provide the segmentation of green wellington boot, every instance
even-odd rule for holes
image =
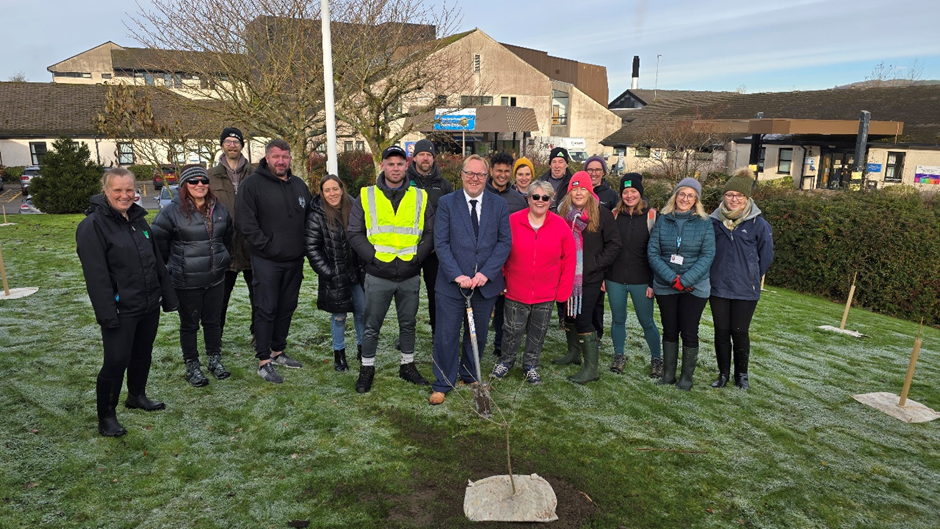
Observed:
[[[670,385],[676,383],[676,372],[678,361],[678,342],[662,342],[663,375],[656,383],[660,385]]]
[[[580,372],[572,376],[568,377],[570,381],[581,384],[599,380],[598,363],[599,365],[599,354],[596,331],[591,333],[578,335],[579,344],[584,356],[584,365]]]
[[[581,363],[581,348],[577,331],[573,324],[571,324],[565,327],[568,348],[568,352],[565,356],[553,359],[551,363],[561,365],[573,364],[580,365]]]
[[[699,348],[683,347],[682,362],[680,377],[676,387],[681,390],[690,390],[693,386],[693,376],[697,363]]]

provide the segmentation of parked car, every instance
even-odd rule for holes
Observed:
[[[21,193],[24,197],[28,196],[28,188],[33,177],[41,176],[39,166],[27,166],[23,171],[20,178],[21,186]]]
[[[32,204],[31,198],[27,198],[22,201],[20,208],[20,214],[41,214],[42,212]]]
[[[155,198],[158,202],[158,209],[162,209],[166,207],[172,200],[177,194],[178,190],[178,185],[172,185],[163,187],[160,196]]]
[[[163,166],[158,170],[154,170],[153,183],[155,190],[160,190],[166,185],[175,185],[178,183],[178,179],[175,167],[169,166]]]

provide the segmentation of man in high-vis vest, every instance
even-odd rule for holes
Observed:
[[[359,199],[353,201],[347,230],[350,244],[365,265],[365,327],[362,337],[362,354],[360,372],[355,387],[358,393],[370,392],[375,372],[375,359],[380,329],[393,298],[396,304],[401,352],[399,378],[418,385],[428,385],[428,381],[417,370],[414,359],[416,317],[419,301],[421,263],[429,256],[433,248],[433,208],[428,202],[427,193],[410,185],[406,177],[407,155],[401,147],[394,145],[383,150],[381,166],[382,170],[376,180],[376,185],[361,189]]]

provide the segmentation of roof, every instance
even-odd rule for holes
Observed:
[[[813,91],[740,94],[729,92],[694,92],[690,95],[673,99],[661,99],[631,114],[634,118],[618,131],[602,141],[603,145],[614,146],[633,145],[642,139],[650,128],[689,119],[750,119],[762,111],[765,118],[829,120],[858,120],[861,110],[871,111],[871,120],[904,122],[903,134],[897,140],[903,143],[940,145],[940,85],[919,85],[903,87],[883,87],[860,89],[834,89]]]
[[[737,92],[719,92],[703,91],[681,90],[665,90],[659,89],[655,90],[643,89],[627,89],[611,101],[609,105],[611,109],[620,108],[620,104],[631,96],[646,105],[659,101],[694,98],[698,99],[733,94],[737,94]]]
[[[206,60],[206,64],[211,64],[208,60],[214,58],[218,54],[207,52],[197,52],[185,50],[169,50],[142,48],[111,49],[112,66],[115,71],[121,70],[132,71],[154,71],[187,72],[192,71],[192,65],[198,61]]]

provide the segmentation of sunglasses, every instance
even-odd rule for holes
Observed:
[[[548,202],[552,200],[552,195],[548,195],[530,194],[529,197],[533,199],[535,201],[541,201]]]
[[[191,178],[187,180],[186,181],[187,184],[195,186],[196,185],[200,184],[204,185],[208,185],[209,183],[209,179],[204,177],[199,177],[201,178]]]

